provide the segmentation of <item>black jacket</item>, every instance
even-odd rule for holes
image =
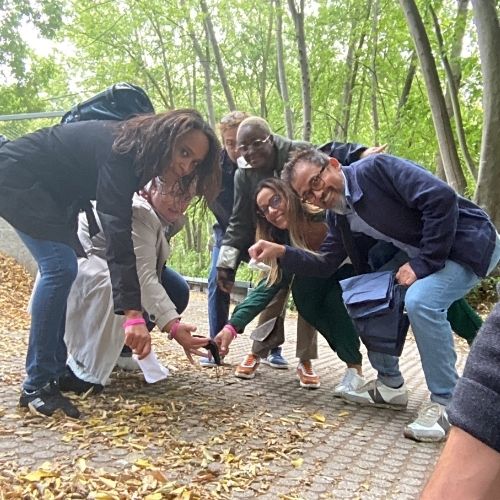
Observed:
[[[293,141],[281,136],[274,134],[273,141],[276,152],[275,164],[265,168],[238,168],[234,178],[234,202],[228,226],[224,236],[218,262],[217,267],[234,269],[238,267],[240,260],[247,258],[247,250],[253,243],[255,239],[256,221],[256,215],[253,209],[255,190],[260,181],[273,177],[279,177],[292,152],[305,147],[311,147],[310,143],[299,141]],[[366,147],[359,144],[349,143],[331,142],[319,148],[344,164],[348,165],[357,160]]]
[[[115,131],[120,122],[106,121],[86,121],[46,128],[7,143],[0,150],[0,216],[4,218],[15,228],[35,238],[60,242],[70,245],[78,251],[81,247],[76,234],[78,212],[90,206],[89,200],[97,200],[97,209],[106,237],[106,256],[112,280],[115,311],[119,313],[127,309],[141,310],[141,298],[131,234],[132,195],[140,187],[131,156],[118,155],[112,152]]]

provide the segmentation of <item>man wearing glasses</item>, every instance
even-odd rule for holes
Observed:
[[[237,148],[240,155],[238,162],[239,167],[234,177],[234,204],[228,227],[224,236],[217,264],[218,273],[217,280],[220,288],[229,293],[234,283],[236,271],[241,260],[246,260],[248,249],[255,239],[256,220],[253,205],[254,193],[259,182],[270,177],[279,177],[283,168],[291,153],[300,149],[311,147],[307,142],[293,141],[273,133],[268,123],[260,117],[252,116],[241,122],[236,136]],[[310,360],[317,357],[316,334],[315,330],[299,316],[297,328],[297,356],[300,361],[299,366],[305,366],[308,373],[301,369],[297,376],[307,385],[308,376],[317,378],[311,367]],[[261,358],[273,366],[279,363],[286,366],[286,362],[281,355],[280,341],[268,356],[265,349],[256,341],[252,349],[253,357],[247,356],[241,365],[236,369],[236,375],[242,378],[253,378]],[[333,142],[321,147],[331,156],[348,165],[366,155],[382,151],[386,147],[368,148],[358,144]],[[280,315],[287,294],[284,289],[259,317],[259,324]],[[284,338],[282,322],[277,322],[276,330],[269,335],[275,335],[277,339]]]
[[[405,304],[420,355],[423,369],[431,401],[423,405],[416,419],[405,427],[404,436],[419,441],[440,441],[446,438],[450,426],[446,410],[452,396],[458,377],[455,366],[456,356],[450,324],[447,318],[447,312],[452,303],[460,299],[495,268],[500,258],[500,240],[495,228],[485,212],[468,200],[457,195],[452,188],[413,162],[388,155],[376,155],[357,162],[355,167],[344,167],[336,160],[312,149],[298,153],[285,167],[283,176],[303,201],[327,209],[328,234],[317,255],[297,249],[260,240],[248,252],[257,260],[279,258],[281,267],[296,275],[325,276],[333,274],[348,254],[353,261],[362,249],[352,236],[368,236],[376,240],[391,243],[409,257],[404,264],[396,266],[396,281],[408,287]],[[399,366],[399,358],[369,350],[368,356],[372,365],[378,371],[378,377],[361,388],[343,394],[343,399],[361,404],[396,409],[406,409],[408,394]]]

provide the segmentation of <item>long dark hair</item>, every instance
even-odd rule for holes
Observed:
[[[139,115],[123,122],[120,126],[113,145],[113,151],[119,154],[132,155],[136,172],[140,179],[141,187],[155,177],[164,175],[165,168],[170,166],[174,146],[176,141],[185,134],[193,130],[201,130],[207,138],[209,143],[209,149],[207,155],[191,174],[181,179],[181,186],[189,187],[192,182],[196,182],[196,195],[203,196],[209,203],[220,191],[221,173],[219,162],[220,150],[220,144],[214,131],[197,111],[192,109],[179,109],[157,114]]]

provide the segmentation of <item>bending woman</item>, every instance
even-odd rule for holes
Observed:
[[[221,346],[243,331],[247,324],[279,293],[285,293],[291,282],[291,290],[299,313],[324,336],[330,346],[347,366],[343,379],[334,389],[334,395],[340,397],[344,391],[359,387],[364,384],[361,367],[362,359],[359,337],[348,315],[342,300],[338,280],[352,275],[351,266],[346,265],[336,273],[334,278],[322,280],[287,275],[279,269],[276,261],[273,261],[267,279],[261,281],[248,297],[236,307],[228,323],[215,338]],[[306,213],[297,197],[293,193],[287,184],[276,178],[270,178],[260,182],[257,188],[254,201],[255,209],[258,215],[256,238],[284,243],[289,242],[301,248],[317,249],[325,234],[325,226],[322,213]],[[301,361],[297,369],[297,374],[302,387],[313,388],[319,387],[319,378],[312,370],[311,365]],[[236,369],[236,377],[252,379],[261,360],[254,354],[250,353]]]
[[[94,393],[102,390],[120,356],[123,346],[123,335],[122,318],[114,313],[112,299],[112,287],[108,268],[105,258],[105,239],[102,231],[90,239],[86,218],[80,214],[78,234],[87,257],[78,259],[78,274],[68,298],[65,339],[68,350],[68,357],[66,375],[60,379],[60,388],[78,393],[85,392],[92,388]],[[165,265],[170,255],[169,239],[181,229],[185,221],[184,213],[192,198],[191,193],[180,193],[177,185],[173,189],[166,186],[156,177],[147,187],[133,197],[132,236],[143,305],[146,312],[147,328],[151,331],[156,324],[161,331],[167,331],[167,325],[179,318],[189,302],[189,286],[182,276]],[[182,347],[195,326],[182,323],[177,328],[175,339]],[[187,356],[192,356],[187,349]]]
[[[77,215],[82,209],[87,214],[91,237],[99,231],[89,200],[97,200],[97,210],[106,239],[106,256],[111,278],[115,313],[124,315],[125,343],[142,358],[150,352],[151,339],[145,321],[131,233],[132,195],[155,177],[161,177],[167,186],[179,185],[185,191],[195,177],[195,194],[209,198],[217,193],[220,182],[219,143],[214,133],[198,112],[191,110],[177,110],[155,115],[141,115],[122,122],[106,121],[90,121],[59,125],[41,130],[5,144],[0,150],[0,215],[12,225],[37,262],[41,280],[32,301],[32,318],[26,364],[26,375],[20,399],[20,406],[29,408],[34,414],[51,415],[58,409],[70,417],[79,418],[79,410],[60,393],[58,381],[65,372],[67,353],[64,337],[67,297],[77,272],[77,253],[83,256],[83,250],[77,236]],[[204,339],[190,339],[187,348],[197,347]],[[165,327],[170,331],[178,326],[178,320],[173,320]]]
[[[331,347],[346,364],[347,368],[343,380],[334,388],[334,395],[340,397],[352,387],[360,387],[364,382],[361,373],[361,358],[359,338],[342,301],[342,293],[338,281],[354,275],[354,267],[345,264],[331,277],[323,279],[312,277],[294,276],[291,288],[295,303],[300,314],[323,335]],[[298,198],[284,181],[272,177],[260,183],[256,192],[255,207],[259,215],[257,238],[281,244],[290,244],[304,249],[317,250],[323,241],[314,236],[319,233],[315,230],[314,214],[305,212]],[[276,293],[290,282],[291,278],[278,268],[277,260],[270,262],[271,270],[267,279],[261,283],[243,302],[236,307],[228,323],[216,337],[223,353],[234,339]],[[481,318],[470,308],[465,299],[461,299],[452,304],[448,312],[448,318],[454,332],[471,343],[481,324]],[[385,247],[381,250],[372,239],[372,253],[368,254],[369,259],[378,265],[394,256]],[[257,366],[260,360],[253,358],[253,364]]]

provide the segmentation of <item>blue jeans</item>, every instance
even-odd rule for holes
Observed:
[[[481,279],[472,270],[453,261],[447,260],[444,269],[418,280],[408,288],[405,299],[405,304],[420,355],[426,382],[431,395],[431,400],[446,406],[451,399],[458,377],[456,369],[456,356],[451,328],[447,318],[447,310],[453,302],[465,296]],[[398,387],[404,382],[399,367],[399,358],[369,351],[368,356],[371,364],[378,372],[378,377],[381,382],[391,387]],[[498,239],[491,259],[488,274],[495,268],[500,259],[500,239]]]
[[[229,317],[230,295],[222,291],[217,285],[217,270],[216,266],[220,250],[220,246],[216,243],[215,243],[212,250],[211,265],[208,280],[208,310],[210,337],[213,338],[217,335],[227,322]]]
[[[189,301],[190,291],[188,284],[181,274],[164,265],[161,275],[161,283],[168,296],[175,306],[178,314],[181,314],[187,307]],[[156,324],[152,321],[147,312],[144,312],[143,316],[144,316],[148,330],[152,331]],[[131,352],[131,350],[126,346],[124,346],[125,351]]]
[[[17,233],[36,261],[39,269],[40,277],[31,303],[31,323],[29,341],[26,360],[26,370],[27,376],[23,383],[23,388],[27,390],[35,390],[41,388],[50,381],[57,380],[65,371],[67,351],[64,339],[67,299],[73,282],[77,274],[77,258],[74,249],[63,243],[33,238],[27,234],[17,231]]]

